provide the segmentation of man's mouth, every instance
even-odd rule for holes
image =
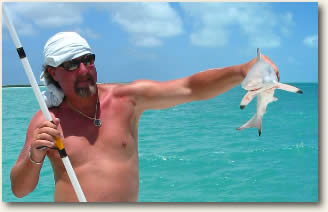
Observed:
[[[92,82],[91,81],[90,79],[87,79],[83,80],[78,80],[77,83],[79,85],[88,85]]]
[[[83,78],[77,79],[76,84],[77,86],[81,86],[83,87],[91,85],[94,85],[94,82],[91,77],[86,77],[88,78]]]

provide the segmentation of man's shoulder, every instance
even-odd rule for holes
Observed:
[[[45,120],[43,113],[41,110],[38,110],[34,115],[30,121],[29,123],[29,127],[27,127],[33,129],[35,128],[43,121]]]
[[[98,83],[97,85],[99,89],[101,89],[103,91],[111,91],[115,88],[119,87],[123,85],[122,83]]]
[[[123,89],[130,87],[133,84],[131,83],[104,83],[102,84],[98,84],[98,88],[100,89],[100,92],[104,92],[114,94],[114,97],[116,93]]]
[[[97,83],[97,86],[100,88],[110,89],[111,88],[120,86],[127,85],[131,84],[131,82],[119,82],[115,83]]]

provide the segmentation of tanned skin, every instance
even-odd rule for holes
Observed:
[[[29,123],[25,144],[16,163],[11,170],[12,191],[18,197],[23,197],[33,191],[38,182],[42,165],[32,163],[27,154],[31,148],[31,157],[35,162],[43,161],[46,156],[49,158],[54,172],[55,187],[54,202],[74,202],[78,201],[63,164],[56,149],[55,142],[55,137],[61,137],[70,160],[88,202],[134,202],[138,200],[139,182],[138,141],[138,128],[139,120],[144,111],[151,109],[163,109],[187,102],[210,99],[225,92],[241,83],[256,60],[255,59],[243,64],[222,68],[206,70],[184,78],[163,82],[147,80],[140,80],[127,84],[97,84],[97,74],[94,64],[85,66],[82,62],[78,69],[72,72],[67,72],[63,67],[49,68],[48,71],[54,80],[58,82],[65,94],[65,98],[61,105],[50,110],[54,123],[45,120],[41,111],[37,112]],[[97,116],[102,122],[102,127],[95,127],[92,121],[73,110],[66,102],[70,101],[71,106],[93,118],[96,110],[97,97],[99,100]],[[82,97],[76,93],[75,88],[89,88],[92,84],[96,88],[94,94]],[[261,55],[264,59],[273,65],[279,80],[279,73],[277,68],[268,57]],[[42,150],[36,148],[42,146],[49,147]]]

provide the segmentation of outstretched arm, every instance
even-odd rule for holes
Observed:
[[[164,82],[160,82],[148,80],[139,80],[129,84],[121,86],[114,90],[114,95],[121,96],[134,96],[138,110],[143,111],[149,109],[161,109],[192,101],[203,100],[209,99],[227,91],[237,85],[240,84],[247,74],[251,66],[255,63],[256,59],[254,59],[249,62],[244,64],[226,67],[224,68],[211,69],[197,73],[188,77]],[[279,73],[275,65],[271,61],[271,60],[264,56],[264,58],[272,64],[273,64],[278,76]]]

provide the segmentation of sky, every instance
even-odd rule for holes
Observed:
[[[47,40],[57,32],[66,31],[74,31],[80,33],[88,42],[96,56],[96,65],[98,76],[98,82],[128,82],[140,79],[146,79],[162,81],[185,77],[207,69],[223,67],[245,63],[256,57],[256,49],[260,48],[263,54],[269,56],[278,67],[280,72],[281,82],[318,82],[318,3],[314,2],[246,3],[232,3],[214,2],[198,3],[182,2],[184,3],[150,2],[144,3],[138,2],[120,3],[116,2],[72,3],[52,2],[40,3],[8,2],[4,3],[13,22],[30,64],[38,82],[43,62],[43,47]],[[22,65],[17,55],[15,46],[3,21],[2,26],[2,84],[29,84]]]

